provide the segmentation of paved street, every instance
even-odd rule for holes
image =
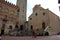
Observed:
[[[60,36],[41,36],[36,38],[30,37],[32,36],[28,37],[29,36],[23,37],[15,37],[5,36],[0,39],[5,40],[60,40]]]

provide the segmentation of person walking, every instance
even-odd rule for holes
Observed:
[[[32,32],[33,37],[37,38],[36,37],[36,34],[34,30]]]

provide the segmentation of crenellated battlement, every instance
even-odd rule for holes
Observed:
[[[14,4],[4,0],[0,0],[0,2],[4,3],[2,4],[7,4],[9,6],[17,8],[18,7]]]

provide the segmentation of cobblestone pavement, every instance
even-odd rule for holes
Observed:
[[[2,36],[2,38],[0,39],[5,40],[60,40],[60,36],[42,36],[34,38],[35,37],[29,36],[31,37],[27,36],[23,37],[19,37],[7,36]]]

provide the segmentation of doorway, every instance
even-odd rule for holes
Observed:
[[[43,31],[45,28],[45,22],[43,22],[42,25]]]
[[[1,31],[1,35],[4,35],[5,24],[3,24],[2,27]]]
[[[20,30],[23,30],[23,25],[20,25]]]
[[[47,32],[45,32],[45,36],[49,36],[49,33]]]
[[[33,30],[33,26],[32,24],[30,29]]]

